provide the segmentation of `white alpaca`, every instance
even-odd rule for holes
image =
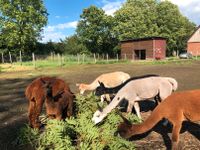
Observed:
[[[86,91],[88,90],[91,91],[95,90],[99,85],[99,82],[105,83],[103,84],[107,87],[114,87],[118,85],[119,85],[124,82],[131,77],[130,76],[130,75],[126,73],[122,72],[111,72],[113,73],[109,73],[103,74],[98,77],[90,84],[86,84],[82,83],[81,84],[77,84],[75,85],[79,87],[80,94],[82,94]],[[109,98],[108,94],[107,96],[103,95],[102,97],[101,95],[101,102],[103,102],[104,97]]]
[[[149,77],[141,79],[139,79],[131,81],[125,85],[122,89],[120,89],[114,98],[109,105],[108,105],[102,110],[97,110],[94,114],[92,120],[95,124],[96,124],[102,121],[107,115],[113,109],[118,105],[121,100],[125,99],[128,101],[128,105],[127,112],[131,112],[134,105],[134,107],[136,111],[136,113],[139,118],[141,118],[140,114],[140,110],[139,106],[138,101],[155,98],[154,97],[159,94],[160,99],[163,100],[167,97],[174,91],[177,89],[178,85],[176,80],[172,78],[165,77],[161,77],[157,76],[159,77]]]

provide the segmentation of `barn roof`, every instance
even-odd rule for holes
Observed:
[[[200,42],[200,24],[192,34],[188,40],[187,42]]]
[[[167,38],[163,37],[145,37],[143,38],[129,39],[120,41],[121,43],[126,42],[139,41],[153,40],[161,40],[159,39],[164,40],[168,39]]]

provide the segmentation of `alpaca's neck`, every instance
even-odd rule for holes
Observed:
[[[117,94],[113,100],[112,100],[110,104],[106,106],[103,110],[103,114],[107,114],[106,115],[111,112],[114,108],[116,108],[119,103],[122,99],[118,99],[118,98]]]
[[[86,90],[90,90],[91,91],[96,89],[97,85],[94,83],[90,83],[92,84],[84,84],[85,91]]]
[[[144,133],[148,131],[154,127],[163,117],[164,119],[164,116],[162,114],[162,109],[158,109],[152,112],[152,113],[144,122],[140,124],[136,124],[132,125],[130,129],[129,128],[129,132],[130,136],[131,136]]]

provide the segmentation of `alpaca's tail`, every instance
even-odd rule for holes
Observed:
[[[131,136],[134,135],[141,134],[146,132],[153,128],[162,118],[163,120],[163,116],[162,114],[164,113],[161,113],[162,109],[159,109],[159,105],[158,107],[156,107],[154,111],[152,113],[143,123],[139,124],[135,124],[131,126],[131,132],[132,132]]]
[[[178,87],[178,85],[177,81],[173,78],[165,78],[171,83],[173,91],[176,91]]]

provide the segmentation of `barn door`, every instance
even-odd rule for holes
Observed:
[[[146,50],[144,49],[140,50],[134,50],[135,54],[135,59],[138,60],[145,60],[146,58]]]

